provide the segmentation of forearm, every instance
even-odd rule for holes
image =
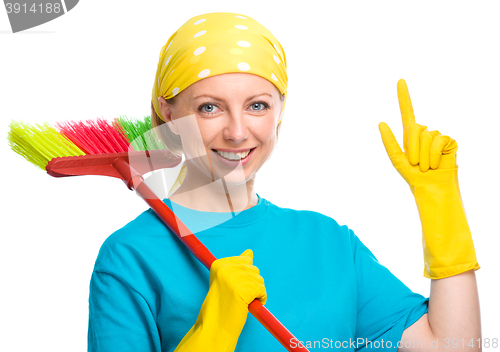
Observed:
[[[429,300],[428,317],[429,324],[434,340],[438,339],[440,348],[446,351],[445,345],[449,342],[449,347],[453,347],[454,342],[453,338],[458,340],[458,349],[471,352],[481,351],[480,345],[478,341],[481,337],[480,309],[476,279],[474,270],[470,270],[459,274],[441,279],[431,279],[431,291]]]
[[[417,203],[422,225],[426,274],[431,280],[431,291],[429,301],[428,322],[431,335],[438,340],[439,350],[446,351],[452,348],[470,352],[480,351],[480,343],[481,333],[479,300],[475,272],[479,267],[476,258],[472,235],[467,221],[456,177],[449,181],[450,186],[442,188],[438,185],[427,187],[415,187],[415,194],[418,199]]]

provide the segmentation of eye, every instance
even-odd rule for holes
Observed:
[[[215,104],[207,103],[209,104],[204,104],[199,107],[198,110],[203,113],[208,114],[213,114],[216,108],[217,108]]]
[[[269,105],[267,103],[263,102],[256,102],[251,105],[253,111],[260,111],[269,109]],[[259,108],[260,107],[262,108]]]

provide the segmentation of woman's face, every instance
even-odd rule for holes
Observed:
[[[216,180],[223,177],[226,184],[238,185],[253,179],[257,172],[272,154],[276,139],[276,129],[282,106],[279,90],[269,81],[257,75],[246,73],[227,73],[206,78],[194,83],[179,94],[174,105],[169,105],[163,97],[159,98],[161,112],[172,131],[181,136],[185,157],[188,162],[188,177],[198,174],[212,180]],[[196,170],[189,164],[196,165]],[[235,153],[243,153],[240,157]]]

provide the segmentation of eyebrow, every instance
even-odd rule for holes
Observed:
[[[202,94],[204,95],[200,95],[193,98],[196,99],[203,97],[208,97],[218,101],[223,101],[223,99],[218,98],[214,96],[207,94]],[[256,97],[263,95],[267,95],[271,97],[272,99],[272,95],[268,93],[261,93],[248,98],[247,101],[251,100]]]

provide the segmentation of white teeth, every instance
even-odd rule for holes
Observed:
[[[223,152],[216,150],[218,154],[227,159],[232,160],[239,160],[244,158],[248,155],[251,150],[245,152],[239,153],[227,152]]]
[[[245,152],[239,153],[236,154],[241,158],[239,159],[241,159],[245,158],[250,152],[250,150]]]

